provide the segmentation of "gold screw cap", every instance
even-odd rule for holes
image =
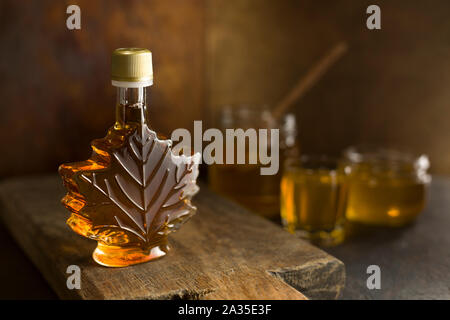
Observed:
[[[151,86],[153,82],[152,54],[149,50],[140,48],[120,48],[113,51],[112,58],[112,69],[111,76],[113,85],[121,87],[136,87]]]

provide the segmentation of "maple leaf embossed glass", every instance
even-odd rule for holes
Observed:
[[[104,138],[94,140],[91,144],[93,152],[90,158],[85,161],[60,165],[59,172],[68,191],[61,202],[71,213],[67,223],[76,233],[97,241],[98,245],[93,254],[94,261],[104,266],[119,267],[145,262],[164,256],[168,251],[167,235],[176,230],[190,217],[195,213],[196,209],[191,203],[191,198],[199,189],[196,183],[200,154],[189,156],[172,154],[172,141],[158,138],[157,133],[150,129],[147,117],[146,88],[153,84],[153,76],[151,52],[145,49],[124,48],[115,50],[112,57],[112,84],[117,87],[116,121]]]

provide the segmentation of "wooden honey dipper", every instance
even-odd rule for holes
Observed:
[[[296,84],[292,89],[276,106],[272,111],[272,115],[275,120],[279,120],[289,109],[292,105],[302,97],[310,89],[318,82],[324,73],[345,54],[348,48],[346,42],[341,42],[334,46],[331,51],[323,57],[313,66],[307,72]]]

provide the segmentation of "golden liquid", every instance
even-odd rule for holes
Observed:
[[[425,204],[426,185],[411,174],[403,176],[399,176],[388,170],[374,170],[370,164],[360,164],[356,169],[349,177],[349,193],[348,204],[346,212],[346,218],[350,221],[367,224],[385,226],[400,226],[405,224],[414,220],[423,209]],[[414,168],[404,168],[413,172]]]
[[[91,158],[85,161],[60,165],[59,172],[69,193],[61,200],[63,204],[72,214],[66,222],[77,234],[99,241],[93,256],[94,260],[101,265],[119,267],[140,263],[164,256],[168,250],[167,235],[176,229],[195,212],[195,207],[190,205],[190,196],[184,193],[186,187],[196,183],[193,175],[191,158],[185,163],[175,164],[170,156],[171,152],[166,142],[156,139],[156,134],[149,129],[146,123],[122,127],[117,125],[110,129],[106,137],[92,141],[93,152]]]
[[[326,170],[316,170],[313,172],[306,173],[301,169],[291,169],[283,175],[281,186],[281,215],[283,224],[289,232],[294,233],[298,230],[305,230],[311,238],[316,236],[320,238],[324,235],[334,237],[342,237],[342,231],[337,234],[332,234],[336,229],[342,225],[343,221],[346,202],[347,188],[341,175],[330,175],[330,171]]]
[[[280,193],[279,188],[281,176],[280,170],[276,175],[261,175],[260,172],[261,165],[255,164],[232,164],[228,165],[220,164],[209,165],[208,176],[211,189],[234,200],[246,207],[250,210],[262,216],[272,219],[279,217],[280,199]]]
[[[279,221],[280,217],[280,184],[284,159],[290,156],[297,156],[299,152],[299,147],[296,143],[296,126],[291,114],[289,122],[287,117],[282,119],[274,119],[269,109],[264,107],[241,105],[225,106],[216,120],[216,125],[225,134],[227,130],[232,128],[246,130],[250,129],[255,130],[261,129],[268,130],[267,140],[262,145],[261,136],[257,137],[259,147],[267,145],[267,155],[273,155],[271,148],[271,129],[279,129],[279,145],[277,145],[279,157],[279,171],[274,175],[261,175],[261,168],[270,166],[273,164],[261,165],[258,150],[252,150],[247,140],[242,144],[238,139],[234,139],[234,164],[212,164],[208,166],[208,180],[210,188],[214,191],[233,200],[256,214],[269,219]],[[240,152],[245,153],[245,164],[237,164],[237,156]],[[249,164],[250,158],[256,159],[257,164]]]

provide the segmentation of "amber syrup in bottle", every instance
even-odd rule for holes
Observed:
[[[116,121],[104,138],[94,140],[91,144],[92,154],[89,160],[61,165],[59,171],[68,192],[62,200],[63,205],[72,213],[66,222],[76,233],[97,241],[98,245],[93,254],[94,261],[104,266],[119,267],[145,262],[164,256],[169,250],[167,238],[169,233],[176,230],[190,217],[195,213],[196,209],[191,203],[191,198],[198,190],[196,183],[200,154],[189,156],[172,154],[172,141],[162,139],[150,128],[147,113],[147,89],[153,82],[152,56],[149,50],[135,48],[115,49],[112,58],[112,84],[117,87]]]

